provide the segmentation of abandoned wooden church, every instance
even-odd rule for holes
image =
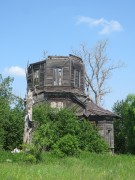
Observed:
[[[27,89],[33,91],[34,102],[36,103],[44,101],[50,103],[51,107],[60,108],[66,107],[70,109],[75,108],[77,116],[86,118],[92,123],[96,124],[99,130],[100,135],[102,136],[109,145],[110,148],[113,152],[114,148],[114,140],[113,123],[113,119],[117,116],[111,112],[100,107],[95,104],[86,96],[85,91],[85,83],[84,79],[85,73],[85,68],[82,59],[78,57],[73,55],[67,56],[49,56],[45,60],[30,64],[27,70]],[[36,86],[36,91],[34,90]]]

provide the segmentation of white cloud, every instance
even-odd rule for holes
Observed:
[[[5,72],[11,75],[18,76],[25,76],[25,69],[22,68],[18,66],[10,66],[12,67],[5,68]]]
[[[102,26],[100,27],[102,28],[100,32],[99,30],[99,34],[110,34],[111,32],[118,31],[116,32],[121,31],[123,30],[122,26],[119,22],[114,20],[108,21],[106,19],[102,18],[98,19],[94,19],[89,17],[84,16],[80,16],[77,21],[77,24],[81,24],[82,23],[86,24],[90,27]]]

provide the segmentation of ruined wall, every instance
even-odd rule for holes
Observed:
[[[99,132],[99,133],[101,136],[102,137],[103,137],[109,146],[112,151],[114,150],[114,134],[113,121],[109,121],[103,120],[105,121],[98,121],[97,125]]]

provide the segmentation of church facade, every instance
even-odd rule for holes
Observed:
[[[31,64],[27,67],[27,90],[31,90],[33,92],[34,102],[37,103],[45,101],[51,105],[51,107],[60,109],[61,108],[66,107],[70,109],[74,108],[77,116],[81,118],[83,117],[87,118],[90,122],[98,127],[99,133],[105,140],[108,144],[111,150],[114,151],[114,136],[113,119],[118,116],[113,113],[98,106],[90,100],[85,93],[85,68],[82,59],[78,57],[73,55],[68,56],[49,56],[45,59]]]

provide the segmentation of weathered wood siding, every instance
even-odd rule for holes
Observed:
[[[32,66],[29,66],[27,70],[27,89],[32,89],[33,87],[33,71]]]
[[[53,86],[55,88],[54,84],[53,80],[54,82],[54,69],[57,68],[62,68],[63,74],[62,81],[62,85],[60,86],[70,86],[70,62],[68,58],[67,57],[63,58],[65,57],[49,57],[46,61],[46,81],[45,86]]]
[[[77,115],[79,116],[83,116],[83,114],[85,109],[81,104],[77,104],[79,103],[72,97],[70,93],[65,94],[67,93],[62,94],[64,93],[41,93],[36,95],[34,95],[34,102],[35,104],[41,102],[45,102],[49,103],[52,107],[56,107],[54,106],[61,104],[63,109],[64,107],[65,109],[65,107],[70,110],[74,110],[73,109],[75,110]]]
[[[39,88],[43,90],[44,84],[45,83],[44,80],[46,75],[45,70],[45,62],[38,62],[40,63],[35,63],[30,65],[27,70],[27,88],[32,90],[36,87],[37,88]],[[38,70],[39,72],[38,74],[39,78],[38,80],[39,82],[37,85],[34,81],[34,72]]]
[[[39,74],[39,85],[43,90],[44,87],[46,74],[45,72],[46,64],[42,62],[40,65]]]
[[[114,132],[113,125],[113,121],[108,121],[104,120],[106,121],[98,121],[97,125],[99,132],[99,133],[101,136],[102,137],[103,137],[109,146],[113,151],[114,147]]]
[[[74,76],[76,75],[74,74],[76,69],[77,70],[80,72],[80,85],[79,89],[84,92],[84,71],[85,73],[84,64],[82,62],[75,60],[77,59],[72,59],[71,62],[71,86],[75,88],[76,88],[74,84],[75,78]]]
[[[46,60],[31,64],[30,65],[28,68],[27,78],[28,88],[33,89],[34,89],[36,85],[37,90],[38,89],[45,91],[59,91],[66,91],[66,90],[74,93],[78,93],[78,91],[84,92],[84,66],[81,60],[71,56],[48,56],[48,58]],[[61,68],[62,70],[62,83],[60,86],[54,85],[54,69],[56,69],[57,68]],[[75,71],[76,69],[79,73],[79,86],[77,87],[75,87]],[[34,79],[34,74],[38,69],[39,71],[39,84],[35,84]]]

